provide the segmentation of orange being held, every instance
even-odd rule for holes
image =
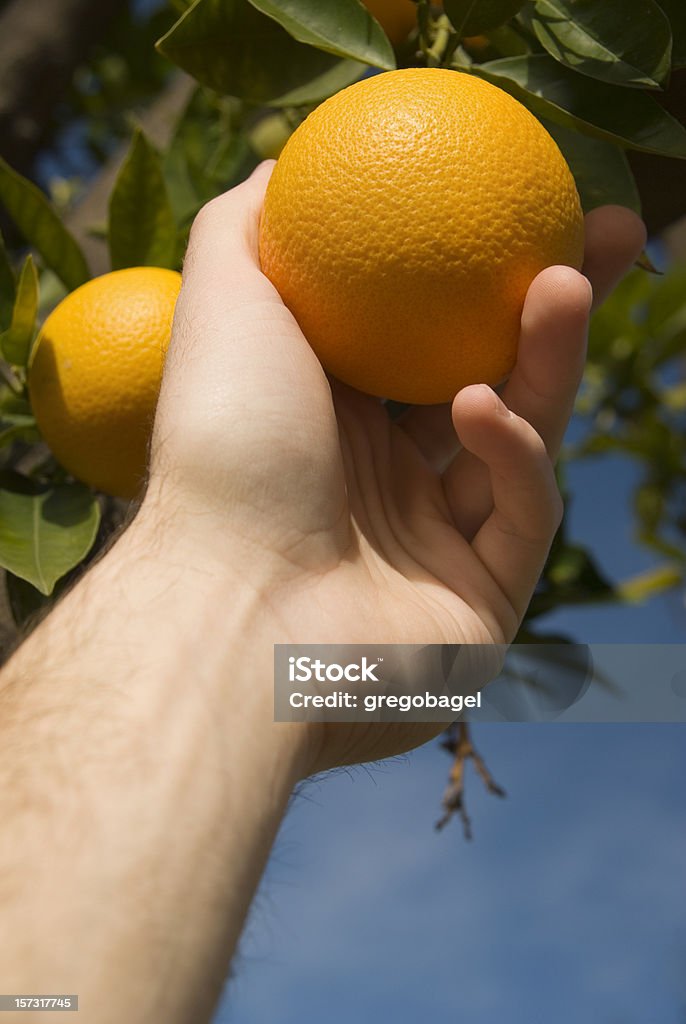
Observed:
[[[496,385],[510,373],[516,357],[521,312],[528,287],[539,272],[554,263],[581,267],[584,239],[582,210],[572,174],[553,139],[527,109],[503,91],[477,77],[449,70],[412,68],[381,74],[354,84],[317,107],[291,137],[280,156],[267,189],[260,227],[260,264],[289,307],[326,370],[348,384],[374,395],[416,404],[449,401],[461,387],[474,383]]]

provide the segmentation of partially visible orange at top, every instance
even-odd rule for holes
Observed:
[[[393,44],[398,47],[409,35],[416,23],[417,9],[416,4],[409,0],[362,0],[365,6],[382,27]]]

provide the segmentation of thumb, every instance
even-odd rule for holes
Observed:
[[[258,247],[260,213],[274,161],[265,161],[256,168],[248,179],[227,192],[211,200],[199,211],[192,225],[183,267],[183,283],[177,306],[182,329],[185,321],[205,323],[231,318],[244,304],[268,300],[280,301],[277,292],[260,272]]]
[[[157,410],[153,440],[153,465],[163,439],[169,459],[185,463],[202,462],[201,453],[224,445],[225,465],[227,438],[239,451],[261,453],[274,446],[279,432],[293,444],[302,439],[303,449],[311,447],[311,435],[319,431],[331,445],[332,404],[329,387],[317,358],[271,282],[262,274],[259,264],[259,220],[265,192],[274,161],[262,163],[248,180],[205,205],[193,223]]]
[[[214,392],[220,379],[226,385],[259,388],[260,383],[283,372],[294,356],[309,361],[315,359],[294,318],[284,305],[276,289],[259,269],[259,222],[265,192],[275,161],[264,161],[245,182],[207,203],[199,212],[193,224],[183,268],[182,285],[175,312],[173,332],[165,367],[163,394],[192,386],[206,393]]]
[[[304,534],[323,530],[340,511],[343,486],[338,436],[329,386],[320,364],[278,292],[259,269],[259,223],[264,194],[274,163],[261,164],[248,180],[204,206],[193,224],[153,431],[150,481],[152,488],[181,487],[188,501],[190,495],[223,514],[229,506],[264,510],[298,509],[298,530]],[[297,496],[314,493],[304,513]],[[307,486],[307,480],[317,481],[317,488]]]
[[[241,289],[235,287],[236,281],[245,286],[260,287],[258,247],[259,219],[265,193],[275,162],[271,160],[259,164],[249,178],[229,191],[211,200],[198,213],[192,226],[183,269],[184,284],[191,300],[198,301],[204,293],[211,295],[214,304],[219,296],[229,299],[236,296],[245,297]]]

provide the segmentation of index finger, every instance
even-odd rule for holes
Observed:
[[[586,246],[582,273],[592,284],[594,309],[605,300],[639,255],[646,242],[646,229],[640,218],[629,209],[618,206],[604,206],[591,211],[585,218]],[[532,402],[527,400],[524,389],[517,384],[517,375],[520,367],[537,392],[547,392],[551,377],[568,379],[579,370],[579,359],[583,360],[582,349],[567,346],[562,335],[554,330],[549,337],[541,338],[541,346],[534,344],[528,349],[524,343],[519,347],[518,363],[503,394],[503,399],[516,413],[528,419],[543,438],[550,452],[555,455],[561,439],[559,427],[561,416],[552,424],[539,418]],[[440,407],[415,407],[406,412],[399,423],[414,440],[427,459],[439,469],[443,469],[449,458],[459,450],[452,423],[450,403]],[[485,481],[484,469],[465,453],[460,453],[459,460],[474,463],[476,473]]]

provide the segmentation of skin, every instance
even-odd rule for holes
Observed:
[[[533,283],[524,310],[519,364],[499,398],[488,387],[467,387],[448,408],[414,409],[392,427],[380,402],[329,383],[289,312],[257,266],[258,217],[270,166],[202,210],[193,228],[154,433],[149,487],[138,514],[122,536],[17,651],[0,676],[0,895],[4,936],[0,988],[3,992],[76,992],[89,1023],[209,1020],[262,870],[294,784],[313,772],[344,762],[367,761],[408,749],[427,739],[427,726],[289,725],[272,723],[272,645],[276,642],[504,642],[514,637],[562,514],[552,467],[582,371],[591,290],[587,278],[567,268],[550,268]],[[607,208],[589,215],[586,272],[600,301],[632,264],[645,239],[642,223],[626,210]]]

